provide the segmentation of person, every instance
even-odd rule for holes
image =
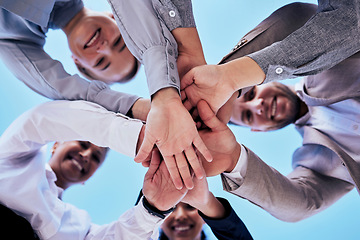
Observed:
[[[240,240],[253,239],[245,225],[232,208],[229,202],[223,198],[216,197],[209,191],[206,178],[199,180],[194,179],[195,187],[187,193],[183,200],[175,206],[175,210],[169,215],[161,226],[162,231],[159,240],[173,240],[180,239],[185,240],[206,239],[206,235],[202,229],[203,224],[206,223],[210,227],[217,239],[224,240]]]
[[[319,0],[316,13],[303,26],[292,33],[284,39],[264,48],[256,49],[259,51],[244,55],[238,58],[220,65],[211,65],[196,67],[186,74],[181,80],[181,88],[186,94],[187,105],[195,106],[200,99],[206,100],[210,105],[213,111],[217,112],[231,97],[235,93],[240,89],[245,89],[240,93],[243,94],[252,86],[269,82],[274,81],[303,76],[316,74],[335,65],[354,54],[360,50],[360,46],[358,42],[353,40],[359,37],[359,20],[360,2],[357,0],[345,1],[330,1]],[[244,44],[248,45],[247,39],[245,39],[234,48],[239,48]]]
[[[147,125],[143,143],[135,159],[136,162],[145,162],[155,144],[160,151],[169,170],[175,185],[180,189],[184,186],[190,190],[193,186],[190,168],[194,172],[196,177],[203,178],[205,175],[195,150],[204,156],[207,161],[211,161],[212,157],[198,134],[195,123],[182,103],[180,96],[180,84],[179,77],[195,66],[206,64],[200,41],[195,27],[174,29],[171,34],[167,31],[163,21],[157,20],[165,16],[175,17],[182,14],[173,10],[153,12],[157,5],[164,5],[159,1],[144,1],[140,0],[128,1],[109,0],[109,2],[120,30],[129,49],[144,66],[151,98],[151,107],[146,121]],[[191,3],[183,14],[193,20]],[[184,54],[179,47],[187,43],[189,54]],[[179,46],[178,52],[173,38],[180,35]],[[179,53],[176,70],[176,57]],[[185,4],[181,1],[175,0],[180,4]]]
[[[359,123],[357,119],[359,104],[358,100],[359,78],[358,67],[360,54],[356,53],[332,68],[312,76],[305,77],[293,90],[279,83],[270,83],[254,87],[242,96],[234,101],[232,107],[231,122],[237,124],[251,127],[255,131],[263,131],[274,130],[293,122],[303,138],[303,144],[293,153],[293,171],[285,176],[266,164],[254,152],[237,142],[230,129],[216,117],[210,106],[203,101],[199,102],[197,108],[201,117],[207,126],[211,122],[213,126],[204,140],[215,160],[220,158],[224,165],[221,170],[218,165],[203,166],[214,170],[219,169],[218,173],[222,172],[222,181],[225,190],[248,200],[264,209],[280,220],[293,222],[301,220],[318,213],[331,205],[355,187],[359,190],[360,165],[358,156],[359,150],[356,145],[358,136],[357,127]],[[271,15],[265,22],[270,25],[259,24],[257,28],[262,30],[253,35],[254,42],[250,39],[244,47],[245,53],[247,46],[254,49],[263,47],[262,38],[269,34],[275,36],[287,28],[276,28],[282,25],[271,24],[275,15]],[[228,55],[234,59],[242,56],[242,47],[240,47]],[[297,12],[297,7],[291,8],[287,6],[279,10],[284,11],[291,10]],[[221,143],[215,139],[222,139]]]
[[[125,213],[117,220],[109,224],[100,225],[93,224],[87,212],[61,200],[61,196],[64,190],[75,184],[82,183],[91,177],[104,161],[108,146],[130,156],[134,156],[136,150],[139,146],[138,141],[139,134],[144,131],[142,122],[138,120],[132,120],[123,115],[110,112],[96,104],[83,101],[53,101],[41,105],[26,112],[13,122],[0,138],[0,184],[2,191],[8,193],[0,195],[0,203],[26,219],[30,224],[40,239],[96,239],[100,238],[113,239],[157,239],[158,229],[166,216],[171,212],[172,207],[182,199],[187,190],[177,190],[170,179],[170,176],[164,163],[160,163],[160,156],[157,150],[153,152],[150,166],[144,178],[144,184],[143,188],[144,196],[139,204]],[[46,143],[56,141],[52,148],[50,160],[46,163]],[[99,127],[103,123],[106,127]],[[99,145],[94,145],[89,140]]]
[[[36,92],[53,99],[85,100],[97,103],[109,110],[122,113],[135,118],[147,121],[146,135],[144,143],[135,159],[138,163],[145,161],[155,143],[164,157],[175,185],[179,188],[185,187],[190,188],[194,185],[187,166],[189,163],[198,178],[204,177],[204,172],[195,153],[194,146],[203,154],[207,160],[211,162],[211,156],[202,142],[190,115],[183,106],[179,94],[180,85],[179,75],[183,75],[192,67],[206,63],[204,57],[192,12],[191,1],[133,1],[110,1],[121,35],[112,18],[105,14],[94,12],[84,8],[82,1],[76,0],[45,2],[41,0],[34,0],[25,4],[6,0],[1,2],[0,55],[7,67],[21,80]],[[111,81],[128,79],[136,72],[137,64],[134,56],[144,65],[151,97],[151,110],[148,116],[144,114],[150,106],[148,100],[140,99],[136,96],[113,91],[106,85],[98,81],[88,82],[76,75],[67,74],[60,63],[50,58],[44,51],[45,35],[49,28],[61,28],[67,36],[74,60],[82,71],[93,77],[112,77]],[[168,117],[158,119],[159,114]],[[182,118],[181,125],[175,121]],[[39,11],[38,6],[44,6]]]

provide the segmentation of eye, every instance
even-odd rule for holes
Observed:
[[[101,57],[97,63],[96,62],[95,67],[97,67],[101,65],[104,61],[104,57]]]
[[[248,124],[250,124],[252,120],[252,112],[249,110],[248,109],[245,113],[245,118]]]
[[[121,35],[120,35],[113,44],[114,47],[118,46],[121,41],[122,38]]]
[[[186,209],[190,211],[196,210],[197,209],[188,204],[186,204]]]
[[[85,141],[79,141],[80,146],[84,149],[88,149],[90,147],[90,143]]]
[[[256,93],[255,91],[255,87],[252,87],[254,88],[250,88],[252,89],[246,93],[245,97],[246,101],[250,101],[254,98]]]
[[[99,164],[100,162],[100,158],[97,154],[93,154],[92,157],[93,158],[95,162]]]

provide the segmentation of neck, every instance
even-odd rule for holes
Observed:
[[[71,32],[72,32],[74,28],[82,19],[86,14],[88,10],[85,7],[81,9],[62,29],[64,33],[68,36],[69,36]]]
[[[304,116],[308,111],[308,106],[303,101],[299,99],[300,103],[300,106],[299,113],[296,119],[298,119]]]

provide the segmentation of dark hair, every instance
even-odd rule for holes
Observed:
[[[162,229],[161,231],[160,229],[160,235],[158,240],[169,240],[169,239],[165,234]],[[201,236],[201,240],[206,240],[207,238],[203,230],[202,229]]]

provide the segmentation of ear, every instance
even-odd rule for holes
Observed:
[[[106,15],[111,18],[115,20],[114,16],[112,12],[105,12],[105,16]]]
[[[71,55],[71,57],[76,65],[80,65],[80,61],[77,59],[79,58],[77,58],[73,55]]]
[[[50,151],[51,153],[52,156],[59,145],[59,142],[55,142]]]

